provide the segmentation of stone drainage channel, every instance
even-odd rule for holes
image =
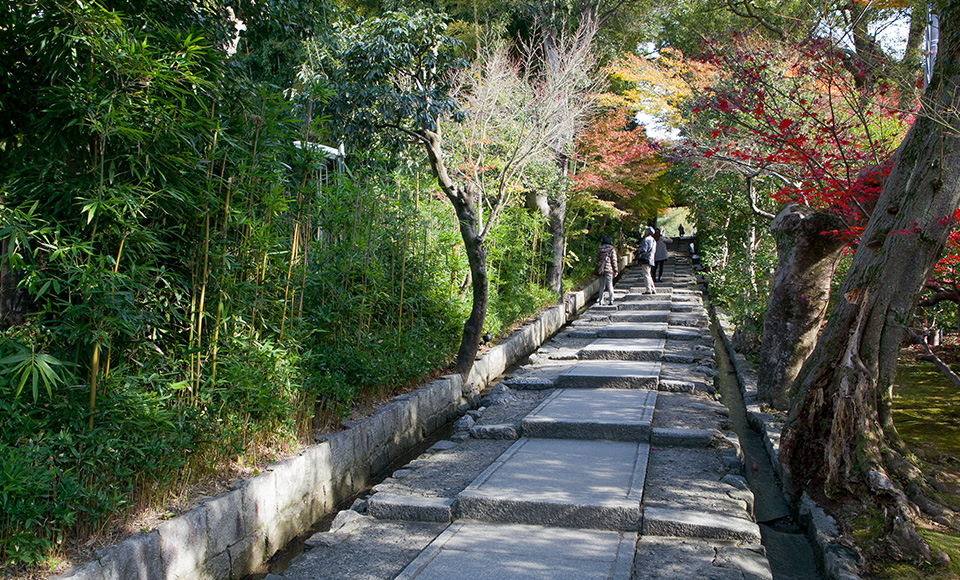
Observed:
[[[718,375],[714,382],[723,402],[730,412],[729,427],[739,436],[744,462],[743,472],[754,495],[754,515],[760,526],[763,544],[775,580],[815,580],[822,577],[816,564],[816,557],[804,530],[798,526],[782,493],[779,484],[771,466],[768,454],[759,434],[748,425],[745,406],[729,356],[716,328],[712,328]]]
[[[325,518],[246,580],[271,579],[395,578],[402,569],[404,578],[456,578],[470,560],[490,578],[770,578],[784,580],[820,578],[812,551],[783,499],[761,438],[748,427],[737,381],[716,330],[708,331],[687,306],[699,299],[690,283],[676,285],[669,325],[673,338],[658,356],[680,360],[709,353],[716,371],[714,383],[730,413],[701,390],[676,392],[687,383],[667,374],[679,366],[651,361],[646,352],[620,357],[639,362],[593,361],[579,362],[617,307],[596,307],[573,325],[528,361],[528,373],[542,373],[538,360],[547,365],[575,365],[550,380],[529,375],[511,384],[528,386],[511,391],[512,403],[491,407],[477,421],[511,437],[450,438],[446,429],[394,465],[399,468],[334,518]],[[560,393],[575,397],[574,414],[609,396],[639,398],[647,426],[630,425],[628,436],[613,430],[598,439],[635,441],[638,434],[650,442],[624,453],[626,443],[590,441],[599,437],[582,435],[583,424],[575,428],[574,440],[561,446],[556,424],[528,423],[528,417],[558,407]],[[525,452],[527,464],[570,463],[566,468],[539,480],[538,489],[552,488],[556,477],[567,478],[582,496],[590,496],[616,478],[629,480],[626,496],[611,511],[607,496],[560,508],[545,498],[503,500],[493,496],[517,490],[508,486],[485,492],[482,486],[494,484]],[[681,438],[711,432],[673,428],[666,422],[693,419],[691,412],[701,417],[727,417],[722,428],[734,431],[742,453],[743,473],[751,489],[756,533],[748,531],[752,523],[736,513],[736,492],[711,483],[718,456],[713,443],[676,443]],[[365,515],[380,496],[382,510],[399,500],[402,511],[412,506],[421,514],[450,509],[451,496],[474,502],[486,509],[466,516],[467,522],[415,517],[378,519]],[[642,387],[579,389],[601,369],[617,368],[617,381],[623,380],[622,373],[652,365],[661,378],[660,394]],[[510,519],[498,524],[480,524],[512,511],[542,516],[546,509],[548,521],[577,528],[559,528]],[[651,302],[633,288],[618,295],[618,302]],[[696,457],[693,475],[669,471],[688,457]],[[564,377],[579,387],[571,390],[529,386],[542,382],[557,386]],[[645,494],[644,474],[649,457],[654,488]],[[607,416],[625,413],[618,401],[600,410]],[[418,500],[397,496],[417,487],[428,496]],[[643,496],[644,521],[636,522],[636,505]],[[649,303],[628,316],[648,318]],[[536,428],[547,429],[544,439],[529,439]],[[484,561],[518,573],[496,573]],[[599,474],[608,478],[602,485],[586,482]],[[522,468],[513,477],[537,479]],[[763,544],[766,558],[748,544]],[[687,262],[677,278],[690,278]],[[620,449],[604,460],[604,447]],[[569,495],[566,490],[549,489],[555,497]],[[524,436],[516,442],[518,427],[522,418]],[[652,406],[665,407],[657,420]],[[459,553],[466,561],[448,559]],[[569,521],[572,512],[583,520]]]

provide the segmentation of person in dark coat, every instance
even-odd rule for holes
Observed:
[[[596,261],[598,274],[602,275],[602,283],[597,305],[603,305],[605,292],[609,292],[609,304],[612,305],[614,300],[613,279],[618,273],[618,262],[616,250],[612,244],[612,239],[609,237],[604,237],[598,249]]]

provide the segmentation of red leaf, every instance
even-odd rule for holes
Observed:
[[[787,130],[793,123],[794,122],[790,119],[783,119],[780,123],[778,127],[778,129],[782,132]]]

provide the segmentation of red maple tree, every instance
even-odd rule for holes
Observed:
[[[670,203],[669,196],[650,187],[668,168],[661,158],[658,145],[649,140],[643,127],[637,124],[630,112],[625,109],[617,108],[608,110],[596,117],[586,130],[578,135],[577,157],[584,165],[574,177],[575,189],[592,193],[623,211],[644,215]]]
[[[839,214],[849,228],[843,233],[853,238],[861,222],[868,216],[889,167],[888,162],[913,120],[912,113],[899,110],[900,96],[889,83],[877,83],[869,91],[857,86],[834,48],[827,40],[809,40],[802,44],[775,43],[752,35],[740,35],[721,47],[710,45],[706,56],[720,73],[720,81],[694,102],[693,111],[699,114],[698,139],[691,143],[693,155],[717,164],[731,166],[743,174],[775,176],[781,184],[773,196],[779,204],[798,203],[818,209],[829,209]]]

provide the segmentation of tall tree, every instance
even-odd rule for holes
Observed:
[[[471,312],[464,326],[456,361],[456,372],[465,376],[472,368],[482,335],[488,300],[486,257],[474,185],[455,180],[443,148],[442,124],[445,119],[461,119],[463,112],[451,94],[453,73],[467,64],[458,55],[459,44],[445,33],[447,24],[444,16],[425,10],[412,15],[392,13],[344,28],[327,44],[316,42],[300,76],[303,92],[330,95],[324,104],[324,113],[334,120],[332,130],[339,139],[354,138],[348,141],[355,147],[380,139],[422,148],[440,188],[455,209],[471,272],[472,301]]]
[[[812,348],[827,311],[833,274],[843,248],[858,233],[872,209],[890,155],[902,137],[910,117],[898,113],[896,92],[876,83],[864,86],[851,76],[830,42],[820,41],[797,45],[788,41],[773,41],[752,35],[736,37],[717,44],[709,54],[718,78],[695,104],[694,112],[702,113],[688,127],[697,137],[697,162],[744,176],[746,197],[757,214],[770,220],[778,255],[777,270],[769,295],[760,352],[762,362],[757,391],[763,400],[783,409],[789,408],[788,388]],[[779,216],[757,209],[754,185],[762,178],[778,181],[780,188],[768,188],[779,207]]]
[[[792,488],[872,503],[886,515],[891,549],[913,558],[928,559],[930,549],[916,531],[917,507],[933,514],[941,522],[955,524],[954,514],[929,500],[922,473],[910,458],[893,422],[891,389],[898,354],[920,292],[931,273],[955,223],[953,216],[960,203],[960,117],[957,113],[955,96],[960,83],[960,6],[952,2],[938,2],[942,26],[934,78],[925,92],[921,111],[897,153],[895,160],[842,287],[842,294],[814,350],[792,386],[796,394],[781,448],[781,459]]]

